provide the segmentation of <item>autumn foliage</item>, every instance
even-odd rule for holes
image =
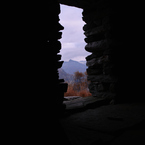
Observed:
[[[88,89],[88,84],[86,71],[85,73],[80,72],[76,71],[78,72],[75,72],[73,78],[74,76],[74,80],[70,83],[68,83],[68,89],[66,93],[64,94],[65,98],[67,96],[79,96],[84,97],[91,96],[91,94]]]

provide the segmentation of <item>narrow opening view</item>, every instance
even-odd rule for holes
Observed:
[[[91,93],[89,92],[88,85],[86,69],[87,69],[85,57],[89,55],[89,53],[84,49],[86,44],[84,40],[85,37],[83,33],[83,27],[85,23],[83,22],[82,17],[82,12],[83,10],[79,8],[67,6],[65,5],[61,5],[61,12],[59,16],[61,25],[64,26],[64,30],[62,32],[62,39],[60,40],[62,45],[62,48],[60,53],[62,56],[62,61],[64,61],[62,68],[59,69],[59,79],[64,79],[68,84],[68,89],[66,93],[64,95],[65,97],[76,96],[84,97],[91,96]]]

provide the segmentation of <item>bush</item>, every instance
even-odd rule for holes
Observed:
[[[73,89],[73,86],[70,86],[69,84],[67,92],[63,95],[66,97],[71,96],[76,96],[85,97],[93,95],[86,89],[85,90],[81,90],[78,92]]]
[[[78,96],[85,97],[93,95],[88,91],[87,73],[86,75],[86,73],[76,72],[74,74],[74,80],[73,82],[68,84],[68,89],[66,93],[64,95],[65,97],[70,96]]]
[[[70,96],[77,96],[77,92],[75,91],[74,90],[72,85],[70,83],[68,86],[67,92],[65,93],[64,94],[65,97]]]

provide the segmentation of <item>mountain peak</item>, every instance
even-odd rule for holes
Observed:
[[[77,62],[75,61],[71,59],[70,58],[69,62]]]
[[[86,68],[86,64],[85,66],[84,64],[74,60],[70,59],[68,62],[64,62],[62,68],[66,73],[71,74],[75,74],[73,73],[77,71],[81,72],[85,72],[87,67]]]

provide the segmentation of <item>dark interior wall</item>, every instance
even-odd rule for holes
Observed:
[[[62,66],[63,62],[64,61],[60,61],[62,55],[58,55],[61,48],[61,44],[59,40],[61,37],[62,32],[58,32],[64,28],[59,22],[59,18],[60,8],[59,4],[56,0],[52,0],[48,2],[37,2],[30,5],[30,9],[27,8],[27,11],[25,15],[25,20],[23,17],[23,22],[26,22],[25,26],[23,30],[26,37],[25,42],[22,46],[23,50],[21,57],[21,59],[24,58],[24,64],[26,65],[20,64],[26,72],[22,72],[23,79],[24,87],[21,88],[26,90],[23,92],[31,102],[36,101],[37,105],[39,101],[39,104],[36,108],[44,111],[44,115],[47,108],[52,105],[50,102],[55,102],[54,105],[55,111],[59,114],[56,110],[60,108],[60,104],[62,104],[63,94],[67,87],[67,84],[63,84],[63,80],[58,80],[58,73],[57,69]],[[55,97],[51,97],[51,91],[53,96]]]
[[[60,12],[59,4],[54,0],[49,1],[47,2],[38,1],[40,2],[22,3],[14,5],[18,8],[12,7],[13,10],[9,9],[8,12],[9,17],[5,17],[8,19],[8,32],[5,32],[8,37],[6,41],[3,55],[2,63],[5,67],[0,69],[3,73],[0,77],[5,80],[2,84],[1,94],[2,102],[2,114],[4,128],[5,141],[15,142],[15,144],[30,143],[44,144],[47,142],[49,143],[53,141],[54,145],[58,143],[57,136],[62,144],[67,139],[62,132],[61,127],[57,121],[62,105],[63,93],[66,89],[66,84],[62,85],[62,81],[58,80],[58,74],[57,70],[61,65],[60,57],[57,53],[61,47],[59,40],[62,34],[57,32],[62,28],[59,24],[59,19],[58,15]],[[87,62],[89,66],[88,72],[90,76],[95,76],[94,79],[90,79],[92,84],[96,86],[96,91],[102,91],[102,96],[109,91],[113,90],[112,94],[115,94],[117,100],[121,102],[128,100],[129,102],[138,100],[142,101],[144,98],[144,34],[143,4],[135,1],[128,4],[124,1],[116,2],[115,0],[113,4],[101,3],[106,1],[99,0],[98,3],[91,4],[84,8],[83,14],[84,20],[88,23],[83,29],[85,30],[87,37],[87,44],[86,49],[92,52],[93,55],[87,57]],[[87,35],[87,31],[99,28],[101,26],[103,27],[102,31],[89,31],[96,34]],[[100,69],[95,69],[95,63],[100,63],[104,67]],[[104,13],[107,7],[111,8],[109,15]],[[106,63],[114,66],[107,68]],[[94,41],[95,45],[88,45]],[[92,57],[94,57],[95,62],[93,62]],[[100,53],[96,53],[99,49]],[[96,19],[96,16],[101,17]],[[101,23],[99,22],[101,18]]]
[[[86,6],[88,6],[86,5],[92,1],[93,0],[87,1],[89,0],[58,0],[59,3],[64,4],[70,6],[74,6],[80,8],[84,8]]]
[[[141,80],[144,79],[143,75],[144,69],[142,68],[143,62],[142,56],[143,52],[142,47],[144,47],[144,45],[141,37],[140,37],[144,31],[143,25],[144,23],[141,18],[143,13],[142,10],[142,5],[143,4],[134,2],[130,3],[125,3],[127,2],[123,1],[119,3],[115,2],[113,3],[115,4],[113,8],[114,13],[112,22],[113,26],[113,33],[115,40],[116,44],[118,45],[114,51],[114,61],[116,65],[116,72],[118,76],[117,91],[117,95],[116,99],[120,102],[129,102],[144,101],[144,97],[142,95],[142,89]]]
[[[83,8],[82,18],[87,23],[83,28],[85,32],[84,33],[86,36],[85,40],[87,44],[85,48],[87,52],[88,51],[93,54],[86,58],[88,67],[87,71],[88,73],[88,79],[90,82],[89,88],[93,96],[106,98],[107,99],[114,99],[118,102],[129,102],[136,101],[136,97],[139,100],[143,99],[141,92],[141,85],[136,85],[141,83],[139,81],[143,76],[143,70],[141,66],[142,59],[142,55],[139,50],[145,45],[142,42],[140,37],[143,30],[143,21],[141,20],[142,14],[141,9],[137,8],[141,7],[141,3],[131,2],[133,3],[126,3],[126,1],[104,0],[93,0],[89,1],[85,0],[79,1],[70,1],[68,2],[64,0],[63,1],[59,0],[61,3],[72,6],[72,5]],[[79,4],[82,3],[82,5]]]
[[[62,104],[64,91],[66,91],[67,85],[63,83],[63,80],[58,80],[58,74],[57,69],[64,63],[60,61],[61,56],[57,54],[61,48],[61,44],[59,41],[62,33],[58,32],[64,28],[59,24],[59,16],[60,10],[59,3],[55,0],[50,0],[46,2],[40,2],[19,3],[16,9],[13,5],[13,9],[9,14],[13,15],[11,19],[7,17],[9,21],[8,23],[12,31],[7,32],[8,37],[7,44],[5,49],[6,53],[4,60],[5,60],[5,69],[2,69],[6,72],[3,76],[5,80],[5,89],[3,95],[6,100],[4,103],[3,111],[5,111],[5,131],[6,142],[8,141],[15,142],[15,144],[29,143],[36,144],[42,144],[49,143],[53,141],[53,144],[57,144],[58,140],[56,140],[56,137],[60,137],[59,142],[63,144],[66,140],[65,136],[58,121],[58,118],[63,108]],[[15,13],[11,12],[15,11]]]
[[[116,86],[117,81],[117,77],[114,70],[115,70],[115,66],[113,60],[114,59],[113,52],[116,44],[115,43],[112,33],[113,33],[112,18],[111,18],[113,13],[112,6],[109,2],[110,1],[101,0],[103,1],[95,1],[91,3],[86,7],[84,8],[83,15],[83,19],[86,23],[86,24],[83,29],[84,29],[85,33],[84,33],[86,37],[85,40],[87,44],[85,48],[87,52],[88,51],[92,53],[92,55],[91,55],[86,58],[87,60],[87,66],[89,67],[87,70],[88,76],[88,80],[91,82],[89,86],[90,92],[93,94],[91,95],[101,98],[113,100],[116,95],[115,84]]]

